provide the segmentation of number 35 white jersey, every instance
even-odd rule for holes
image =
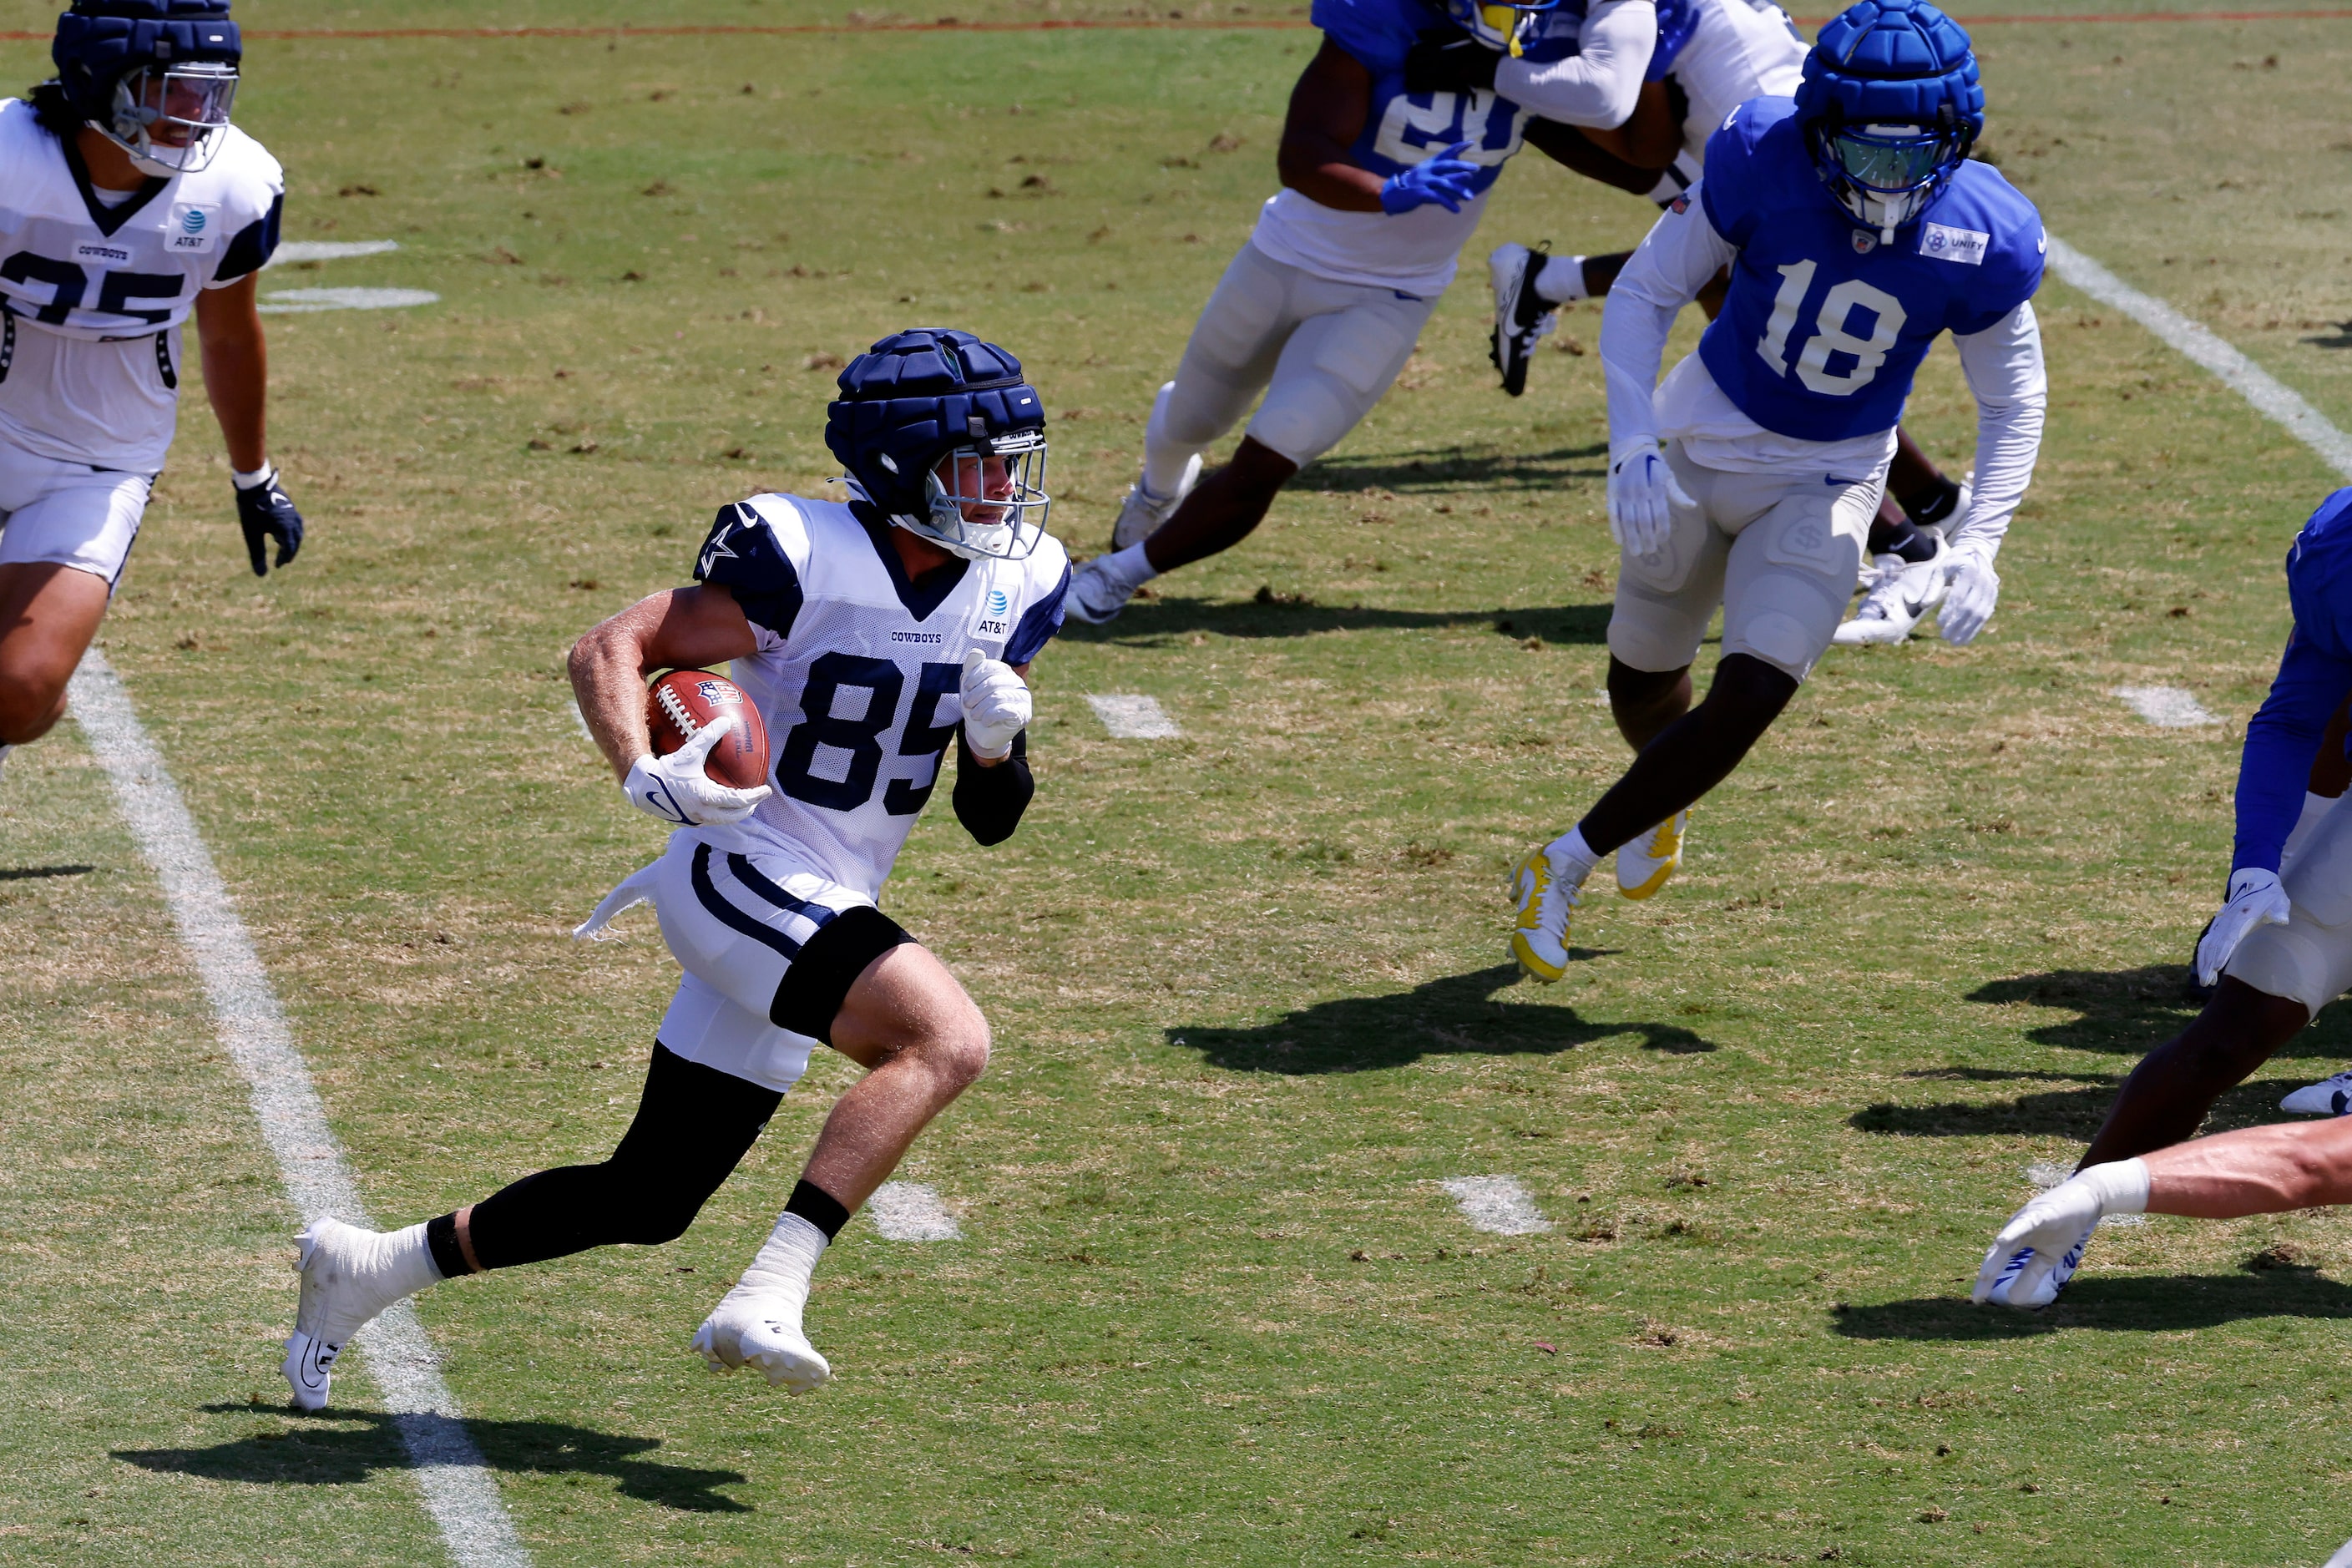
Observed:
[[[180,331],[201,289],[232,283],[259,269],[277,246],[283,187],[280,165],[257,142],[232,126],[209,167],[168,180],[152,179],[116,206],[103,203],[69,145],[40,126],[30,102],[0,100],[0,441],[52,459],[148,475],[161,469],[173,433],[181,359]]]
[[[742,824],[697,830],[711,845],[791,859],[815,875],[876,898],[932,790],[945,752],[959,732],[962,659],[971,647],[1016,666],[1027,664],[1060,628],[1070,567],[1061,544],[1048,535],[1024,561],[958,560],[910,581],[888,536],[890,524],[864,522],[848,505],[767,493],[721,510],[697,561],[696,581],[729,587],[753,626],[758,651],[731,664],[731,677],[759,710],[770,737],[772,795]]]

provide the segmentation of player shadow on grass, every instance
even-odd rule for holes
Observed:
[[[1462,490],[1553,490],[1573,479],[1606,480],[1606,441],[1540,451],[1471,452],[1457,448],[1427,448],[1412,452],[1327,458],[1311,464],[1290,481],[1289,489],[1352,495],[1371,488],[1401,493]]]
[[[1955,1068],[1906,1072],[1906,1079],[1987,1083],[2015,1082],[2078,1084],[2084,1087],[2022,1094],[2012,1100],[1908,1104],[1882,1101],[1864,1107],[1847,1120],[1856,1131],[1885,1135],[1945,1137],[2013,1136],[2062,1137],[2086,1143],[2095,1134],[2126,1075]],[[2279,1082],[2258,1079],[2230,1090],[2215,1104],[2202,1130],[2207,1134],[2279,1121]]]
[[[2189,972],[2185,964],[2158,964],[2120,971],[2063,970],[2012,977],[1986,984],[1967,995],[1970,1002],[1996,1005],[2021,1002],[2078,1013],[2077,1018],[2037,1026],[2025,1031],[2026,1039],[2063,1048],[2141,1056],[2179,1032],[2198,1014],[2200,1005],[2186,998]],[[2352,1016],[2338,1009],[2326,1013],[2277,1052],[2279,1058],[2352,1058]]]
[[[1309,636],[1339,630],[1432,629],[1487,625],[1499,635],[1519,641],[1534,636],[1549,644],[1598,646],[1605,643],[1612,605],[1605,604],[1529,608],[1416,610],[1319,605],[1305,596],[1277,594],[1267,585],[1254,599],[1234,602],[1198,598],[1153,597],[1133,600],[1117,621],[1101,627],[1068,621],[1059,635],[1066,640],[1165,644],[1169,639],[1199,632],[1240,638]]]
[[[335,1410],[310,1416],[274,1406],[216,1403],[200,1407],[208,1414],[275,1418],[281,1424],[270,1430],[198,1448],[113,1450],[111,1457],[151,1471],[269,1485],[348,1485],[368,1480],[376,1471],[406,1471],[414,1467],[394,1416],[379,1412]],[[581,1474],[609,1477],[630,1498],[677,1510],[708,1512],[752,1512],[751,1507],[713,1489],[747,1480],[740,1471],[668,1466],[644,1457],[661,1446],[661,1439],[605,1432],[556,1422],[476,1420],[461,1423],[491,1469],[509,1473]],[[427,1415],[415,1419],[446,1424],[447,1417]]]
[[[1864,1341],[2001,1341],[2034,1337],[2070,1329],[2140,1332],[2195,1330],[2260,1318],[2352,1319],[2352,1287],[2331,1279],[2308,1266],[2288,1265],[2229,1275],[2087,1275],[2077,1279],[2053,1307],[2032,1314],[1971,1303],[1966,1296],[1926,1298],[1832,1309],[1832,1326],[1840,1336]]]
[[[1207,1064],[1232,1070],[1305,1075],[1377,1070],[1408,1065],[1432,1055],[1551,1053],[1605,1039],[1638,1035],[1643,1047],[1675,1054],[1709,1053],[1718,1047],[1685,1026],[1665,1024],[1586,1022],[1570,1006],[1502,1001],[1496,996],[1519,979],[1517,966],[1507,964],[1425,983],[1409,991],[1379,996],[1341,997],[1297,1009],[1265,1025],[1239,1029],[1186,1025],[1166,1030],[1170,1043],[1197,1051]],[[1600,955],[1590,950],[1573,950],[1578,960]]]

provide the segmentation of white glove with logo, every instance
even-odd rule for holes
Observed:
[[[1612,463],[1608,480],[1607,503],[1612,540],[1638,557],[1655,556],[1670,538],[1673,506],[1690,508],[1696,505],[1677,481],[1654,441],[1633,450]]]
[[[1034,707],[1030,689],[1008,663],[990,658],[977,648],[967,649],[963,665],[961,692],[964,739],[974,756],[988,763],[1000,761],[1010,753],[1015,738],[1030,724]]]
[[[772,793],[767,784],[744,791],[721,784],[709,778],[704,767],[710,750],[740,721],[730,712],[695,734],[677,751],[661,758],[647,752],[635,760],[623,786],[633,806],[673,825],[719,826],[735,823],[748,816]]]
[[[2032,1300],[2036,1288],[2070,1249],[2108,1214],[2146,1212],[2151,1183],[2145,1163],[2136,1158],[2088,1167],[2028,1203],[2001,1229],[1985,1258],[1971,1299],[1979,1306],[1987,1301],[2010,1259],[2029,1247],[2033,1253],[2011,1286],[2009,1300],[2014,1304]]]
[[[1945,641],[1955,647],[1964,647],[1975,638],[1990,620],[1998,602],[2000,582],[1990,558],[1974,550],[1958,550],[1948,575],[1947,592],[1938,614],[1938,631]]]
[[[2260,925],[2290,923],[2291,902],[2274,871],[2243,868],[2231,873],[2226,903],[2209,924],[2195,951],[2195,974],[2200,986],[2213,985],[2240,943]]]

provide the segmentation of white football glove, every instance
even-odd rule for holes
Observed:
[[[731,788],[710,779],[704,769],[711,749],[741,721],[731,711],[697,733],[677,751],[662,758],[647,753],[636,758],[623,786],[633,806],[675,826],[717,826],[735,823],[747,816],[772,793],[765,784],[748,790]]]
[[[1009,755],[1015,739],[1031,722],[1033,705],[1030,689],[1008,663],[990,658],[978,648],[971,648],[964,657],[961,692],[963,731],[968,746],[975,757],[992,763]]]
[[[1948,578],[1947,593],[1938,613],[1938,630],[1945,642],[1955,647],[1965,647],[1977,637],[1992,616],[1999,598],[2000,580],[1990,560],[1972,551],[1958,552]]]
[[[2291,902],[2274,871],[2243,868],[2231,873],[2226,903],[2210,923],[2195,952],[2195,974],[2200,986],[2213,985],[2240,943],[2260,925],[2290,923]]]
[[[1690,508],[1696,504],[1679,483],[1655,444],[1637,448],[1612,465],[1608,481],[1607,502],[1612,540],[1639,558],[1655,555],[1670,538],[1673,506]]]
[[[2011,1258],[2030,1247],[2033,1253],[2010,1289],[2010,1301],[2021,1304],[2032,1299],[2035,1289],[2072,1247],[2108,1214],[2145,1212],[2149,1195],[2149,1175],[2144,1162],[2137,1158],[2091,1166],[2032,1199],[1999,1232],[1985,1258],[1971,1293],[1974,1303],[1986,1303]]]

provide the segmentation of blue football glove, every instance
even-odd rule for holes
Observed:
[[[1455,213],[1474,195],[1472,186],[1481,171],[1479,166],[1459,156],[1472,144],[1466,141],[1455,143],[1421,163],[1390,177],[1382,185],[1379,195],[1383,212],[1394,216],[1434,202]]]
[[[256,576],[268,575],[267,543],[273,539],[278,546],[275,564],[283,569],[296,557],[305,534],[303,520],[279,482],[279,473],[273,465],[265,479],[250,488],[237,488],[235,492],[241,527],[247,545],[252,569]]]

